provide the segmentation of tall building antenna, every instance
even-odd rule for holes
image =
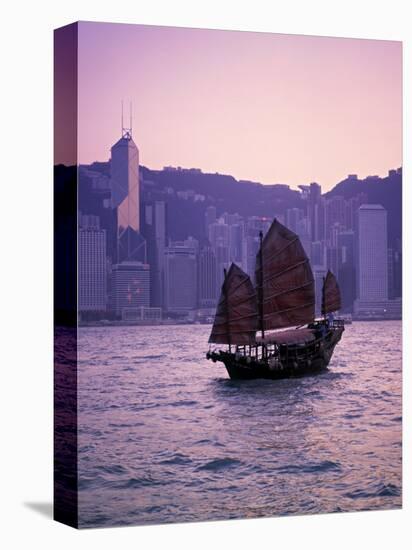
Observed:
[[[130,102],[130,109],[129,113],[130,121],[129,127],[125,127],[124,122],[124,102],[125,101],[121,100],[121,134],[122,138],[124,138],[130,140],[132,135],[132,102]]]

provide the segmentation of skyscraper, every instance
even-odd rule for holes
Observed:
[[[398,239],[395,246],[393,259],[394,263],[393,268],[393,280],[394,284],[393,291],[393,297],[398,298],[402,297],[402,243],[400,239]]]
[[[333,226],[337,225],[346,227],[345,222],[345,199],[341,196],[334,196],[326,201],[325,208],[325,236],[327,240],[332,241]]]
[[[224,269],[228,268],[230,261],[229,240],[230,242],[229,226],[225,223],[223,218],[220,218],[217,222],[213,223],[209,226],[209,240],[210,242],[216,257],[217,267],[217,282],[219,289],[223,281],[224,275]]]
[[[357,232],[358,226],[358,213],[359,207],[363,205],[368,203],[368,196],[364,193],[360,193],[353,197],[349,198],[346,202],[345,209],[345,224],[346,228]]]
[[[311,246],[310,225],[309,218],[305,217],[299,220],[297,224],[297,228],[296,232],[299,237],[306,254],[310,259],[311,255]]]
[[[356,282],[355,259],[355,235],[354,231],[348,230],[339,232],[337,239],[337,244],[339,252],[339,270],[337,275],[342,297],[342,309],[350,313],[353,309],[353,304],[356,297]]]
[[[242,223],[238,223],[229,226],[229,258],[230,262],[234,262],[238,264],[242,263],[242,245],[244,233],[244,227]]]
[[[388,300],[388,272],[387,249],[387,212],[381,205],[373,204],[364,205],[359,208],[358,251],[359,256],[358,263],[359,269],[359,300],[365,302],[380,302]]]
[[[107,281],[106,276],[106,231],[100,228],[100,223],[97,215],[79,216],[80,224],[78,232],[78,307],[80,312],[101,312],[106,310]]]
[[[209,226],[214,223],[216,222],[216,207],[214,206],[209,206],[206,208],[205,215],[205,232],[206,238],[209,238]]]
[[[198,261],[198,287],[199,307],[208,308],[216,306],[218,293],[217,282],[217,263],[215,254],[210,244],[204,245],[200,251]]]
[[[142,231],[147,243],[147,260],[150,266],[151,282],[151,307],[162,307],[163,303],[163,275],[164,253],[166,242],[166,214],[167,210],[165,201],[152,201],[144,204],[143,210],[144,214],[142,222]]]
[[[124,261],[145,261],[145,241],[140,234],[139,193],[139,151],[132,138],[131,128],[122,130],[122,136],[111,148],[110,174],[111,188],[111,202],[114,218],[114,228],[116,235],[116,245],[114,263],[120,263]]]
[[[326,265],[329,270],[337,276],[339,271],[340,259],[341,250],[337,246],[333,245],[328,245],[326,248]]]
[[[311,253],[310,258],[312,265],[320,267],[325,267],[326,260],[325,255],[326,250],[325,246],[324,241],[316,241],[311,243]]]
[[[197,304],[197,242],[193,239],[180,242],[173,242],[165,249],[164,264],[164,304],[165,308],[168,312],[179,313],[185,313],[196,308]]]
[[[229,227],[224,221],[222,217],[217,221],[209,225],[209,233],[208,237],[211,244],[213,248],[222,247],[229,247]]]
[[[318,241],[324,239],[324,201],[321,195],[321,187],[318,183],[312,182],[309,187],[309,192],[307,202],[307,213],[310,225],[310,235],[311,241]]]
[[[122,315],[124,309],[145,307],[149,307],[150,303],[150,268],[148,264],[144,264],[140,262],[123,262],[113,266],[112,275],[112,299],[113,301],[112,308],[118,315]]]
[[[303,217],[303,210],[302,210],[298,208],[290,208],[292,209],[287,209],[286,214],[286,225],[289,229],[295,233],[297,233],[299,220],[300,221]]]
[[[315,285],[315,313],[318,317],[321,313],[322,299],[322,291],[324,279],[327,273],[327,271],[324,267],[320,266],[313,266],[313,273]]]
[[[242,267],[245,272],[254,280],[255,275],[256,257],[259,250],[260,244],[260,239],[259,234],[256,230],[254,235],[246,235],[243,240],[242,247]],[[223,281],[223,276],[219,281],[220,285]]]

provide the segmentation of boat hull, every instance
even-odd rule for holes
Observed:
[[[238,354],[225,351],[212,352],[207,355],[209,359],[223,362],[231,379],[241,379],[245,380],[256,379],[270,379],[274,380],[299,377],[316,374],[326,370],[333,354],[335,347],[341,338],[344,328],[343,326],[328,330],[324,337],[313,343],[301,346],[285,346],[279,350],[277,358],[258,358],[251,356],[242,356]]]

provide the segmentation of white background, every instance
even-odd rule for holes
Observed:
[[[412,19],[408,14],[409,1],[351,0],[285,0],[281,2],[210,0],[204,2],[145,0],[43,2],[39,1],[3,3],[1,21],[0,110],[1,159],[0,188],[0,248],[1,398],[1,449],[0,538],[3,548],[126,548],[134,546],[141,548],[237,548],[275,547],[328,549],[353,548],[407,548],[408,521],[411,517],[411,475],[410,384],[408,343],[410,315],[404,316],[404,511],[358,513],[151,527],[140,527],[78,531],[50,521],[50,516],[38,510],[51,510],[52,488],[52,29],[79,19],[154,24],[403,40],[405,76],[405,122],[410,116],[408,100],[411,93],[411,38],[407,35]],[[409,128],[405,123],[404,170],[404,220],[410,205],[410,153],[406,155]],[[404,264],[409,260],[410,224],[407,219],[404,228]],[[410,270],[405,264],[404,279],[404,303],[410,306],[409,293]]]

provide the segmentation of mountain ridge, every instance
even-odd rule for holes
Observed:
[[[142,177],[141,194],[141,202],[164,200],[168,205],[168,234],[172,240],[181,240],[190,235],[198,239],[205,238],[204,219],[205,211],[208,206],[215,206],[218,217],[225,212],[238,214],[245,217],[251,216],[272,217],[285,215],[287,208],[305,208],[305,203],[301,192],[283,184],[267,185],[251,181],[237,180],[231,175],[205,173],[195,169],[174,169],[152,170],[142,165],[140,169]],[[381,204],[388,211],[388,235],[391,245],[401,238],[402,228],[402,169],[389,170],[387,177],[370,176],[361,180],[354,176],[350,176],[339,182],[329,191],[321,195],[327,199],[339,196],[348,199],[365,192],[369,203]],[[80,165],[110,177],[110,162],[96,162],[89,165]],[[84,196],[82,190],[91,187],[90,179],[80,170],[80,186],[79,195]],[[92,209],[91,199],[87,201]]]

